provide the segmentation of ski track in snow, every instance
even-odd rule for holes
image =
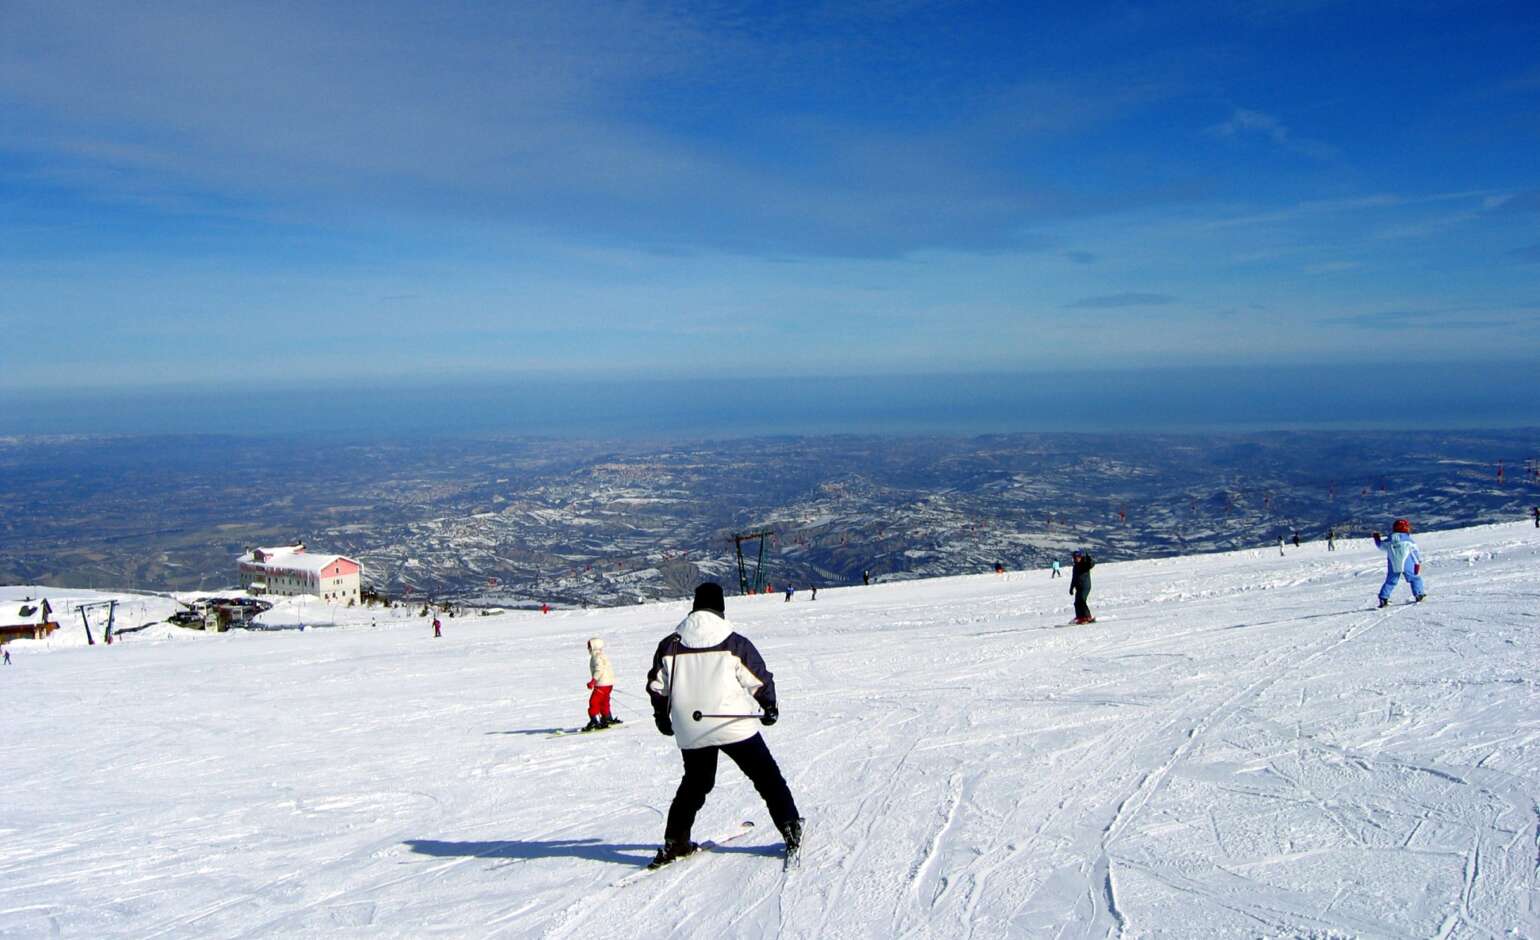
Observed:
[[[527,936],[576,938],[616,930],[643,937],[1540,937],[1540,704],[1533,667],[1540,644],[1540,533],[1527,524],[1424,534],[1430,602],[1373,610],[1384,558],[1365,542],[1225,554],[1097,566],[1091,602],[1102,621],[1070,628],[1067,583],[1033,571],[819,591],[819,599],[730,598],[729,614],[776,671],[783,720],[764,732],[809,823],[801,865],[782,874],[779,838],[748,782],[725,760],[694,835],[709,839],[749,817],[759,824],[750,836],[620,889],[615,882],[651,858],[681,767],[674,743],[653,733],[642,685],[651,650],[684,613],[685,604],[446,620],[441,641],[419,620],[359,621],[339,629],[172,639],[132,638],[112,647],[41,650],[21,643],[0,678],[6,717],[0,748],[8,786],[0,817],[0,937]],[[605,636],[620,678],[613,702],[631,727],[553,740],[549,730],[581,723],[586,702],[585,639]]]

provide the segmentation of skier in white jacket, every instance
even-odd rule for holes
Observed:
[[[658,731],[675,737],[683,757],[684,773],[668,813],[663,843],[652,863],[653,868],[693,852],[697,847],[690,839],[693,822],[715,782],[718,752],[725,752],[755,785],[785,841],[788,865],[800,850],[803,821],[776,762],[754,724],[772,725],[779,718],[773,677],[756,648],[725,619],[725,603],[721,586],[707,581],[696,589],[692,613],[657,647],[647,681]]]
[[[614,679],[614,673],[605,651],[604,640],[595,636],[588,641],[587,646],[590,656],[590,679],[586,687],[591,690],[588,709],[588,723],[581,730],[585,732],[602,729],[622,722],[612,714],[610,700]]]

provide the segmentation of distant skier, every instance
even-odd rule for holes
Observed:
[[[865,570],[867,571],[863,571],[863,585],[869,586],[871,581],[871,576],[869,570]]]
[[[606,653],[604,641],[595,636],[587,641],[587,648],[590,655],[590,669],[591,677],[586,686],[591,690],[588,707],[588,722],[581,730],[585,732],[603,729],[622,722],[611,714],[610,700],[614,679],[614,673]]]
[[[542,603],[541,608],[542,615],[550,613],[550,608],[548,603]]]
[[[1540,506],[1532,507],[1532,514],[1534,518],[1535,527],[1540,529]]]
[[[1285,539],[1281,534],[1278,538],[1277,543],[1281,557],[1285,555]]]
[[[436,639],[441,637],[441,623],[438,617],[435,616],[432,623],[433,629],[433,635]]]
[[[1292,540],[1292,544],[1297,548],[1301,547],[1301,542],[1299,530],[1294,530]]]
[[[1091,590],[1090,570],[1096,565],[1090,553],[1075,549],[1072,553],[1073,566],[1069,591],[1075,596],[1074,604],[1076,617],[1073,623],[1084,624],[1095,622],[1088,605],[1088,597]]]
[[[1411,524],[1405,518],[1394,521],[1392,535],[1385,540],[1378,531],[1372,534],[1375,545],[1387,554],[1387,573],[1385,581],[1378,595],[1379,607],[1388,606],[1390,595],[1402,577],[1406,578],[1413,592],[1416,602],[1422,602],[1426,596],[1423,580],[1420,575],[1420,552],[1411,535]]]
[[[816,601],[818,588],[816,585],[810,585],[810,600]]]
[[[1051,578],[1058,578],[1062,576],[1061,565],[1060,561],[1056,558],[1051,561]]]
[[[3,650],[3,661],[5,666],[11,665],[11,656],[8,650]]]
[[[1327,545],[1328,551],[1336,551],[1335,540],[1335,532],[1334,528],[1329,528],[1327,535]]]
[[[788,586],[785,590],[784,599],[787,603],[791,602],[793,598],[795,589],[791,586]]]
[[[773,725],[779,717],[773,677],[756,648],[725,617],[725,604],[721,586],[707,581],[696,588],[692,612],[657,647],[647,681],[658,731],[676,737],[685,771],[668,812],[663,843],[649,867],[661,866],[693,852],[698,847],[689,839],[696,816],[714,785],[719,752],[725,753],[755,785],[786,845],[786,864],[794,861],[801,847],[803,821],[779,768],[761,736],[749,722],[756,717],[762,725]]]
[[[997,576],[1003,576],[1006,570],[1003,563],[997,562],[994,567],[994,570]]]

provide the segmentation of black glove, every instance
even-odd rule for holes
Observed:
[[[766,726],[774,725],[778,719],[778,707],[774,705],[768,705],[763,708],[763,712],[760,717],[761,723]]]
[[[674,732],[672,726],[670,717],[667,712],[655,713],[654,719],[656,727],[660,733],[666,736],[672,736]]]

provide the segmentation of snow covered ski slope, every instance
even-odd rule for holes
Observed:
[[[335,628],[180,639],[149,630],[108,648],[12,647],[16,663],[1,668],[0,937],[398,936],[403,937],[1540,937],[1536,815],[1540,792],[1540,532],[1527,523],[1420,535],[1430,600],[1374,610],[1385,557],[1365,542],[1151,561],[1097,566],[1090,604],[1101,622],[1071,628],[1067,581],[1034,571],[819,591],[818,601],[728,598],[728,614],[762,651],[779,684],[781,722],[764,731],[808,821],[801,866],[783,875],[778,837],[754,791],[726,761],[695,830],[704,839],[756,818],[754,834],[617,890],[655,851],[681,765],[673,741],[653,732],[641,690],[652,648],[683,616],[686,604],[447,620],[439,641],[426,623],[337,611]],[[625,731],[550,739],[585,718],[588,636],[607,639]]]

